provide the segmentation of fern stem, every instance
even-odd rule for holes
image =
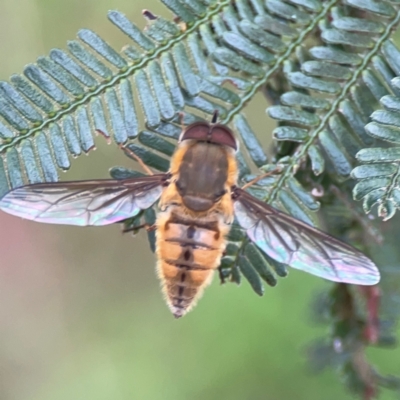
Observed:
[[[341,92],[333,103],[331,107],[309,138],[298,152],[290,158],[290,160],[282,173],[274,184],[269,194],[266,198],[265,201],[269,203],[275,200],[279,191],[283,186],[288,178],[292,177],[292,172],[295,167],[306,154],[308,149],[318,137],[318,136],[324,128],[331,116],[333,116],[339,107],[341,103],[347,96],[352,87],[356,84],[359,77],[371,61],[371,60],[379,51],[384,42],[390,37],[391,32],[399,22],[400,18],[400,10],[390,24],[388,24],[384,32],[369,53],[364,57],[363,61],[355,71],[352,77],[344,87]]]

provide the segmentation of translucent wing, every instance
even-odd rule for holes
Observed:
[[[31,220],[46,223],[85,226],[98,226],[111,224],[136,215],[142,210],[148,208],[160,197],[162,190],[162,184],[168,177],[164,174],[155,175],[123,180],[101,180],[48,183],[29,185],[14,189],[5,195],[0,201],[0,209],[10,214]]]
[[[374,263],[361,252],[349,245],[276,209],[257,199],[241,189],[234,188],[234,204],[236,217],[239,223],[246,231],[249,238],[261,249],[272,258],[291,267],[296,268],[332,281],[362,285],[372,285],[378,283],[380,279],[379,271]]]

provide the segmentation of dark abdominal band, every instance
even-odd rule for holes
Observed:
[[[179,270],[176,283],[171,288],[174,294],[172,299],[173,306],[184,309],[188,307],[192,301],[199,288],[198,284],[189,282],[191,278],[191,272],[211,271],[209,265],[202,265],[194,261],[196,250],[214,251],[217,249],[207,244],[196,240],[196,230],[199,229],[210,231],[210,235],[216,239],[220,237],[219,225],[217,221],[204,221],[191,217],[173,213],[165,226],[168,231],[168,224],[176,224],[181,226],[181,236],[172,238],[170,236],[166,241],[180,246],[182,250],[177,259],[164,259],[164,262],[175,267]]]

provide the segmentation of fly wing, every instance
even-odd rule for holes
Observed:
[[[289,266],[332,281],[362,285],[373,285],[379,282],[380,278],[379,270],[373,262],[357,249],[309,225],[275,209],[267,204],[255,198],[248,193],[238,187],[234,192],[234,199],[235,215],[239,223],[246,231],[249,238],[262,250],[273,259]]]
[[[111,224],[134,216],[142,210],[150,207],[161,195],[163,182],[166,178],[165,174],[154,175],[123,180],[99,180],[33,184],[17,188],[6,194],[0,201],[0,209],[10,214],[31,220],[46,223],[85,226],[98,226]]]

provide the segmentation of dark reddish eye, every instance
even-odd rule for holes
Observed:
[[[211,137],[210,142],[218,144],[228,146],[234,149],[235,150],[237,150],[237,144],[234,136],[232,132],[227,126],[218,124],[218,125],[213,126],[211,132]]]
[[[180,138],[180,142],[188,139],[192,139],[200,141],[206,141],[208,138],[210,130],[210,125],[207,123],[199,122],[191,125],[184,130]]]

